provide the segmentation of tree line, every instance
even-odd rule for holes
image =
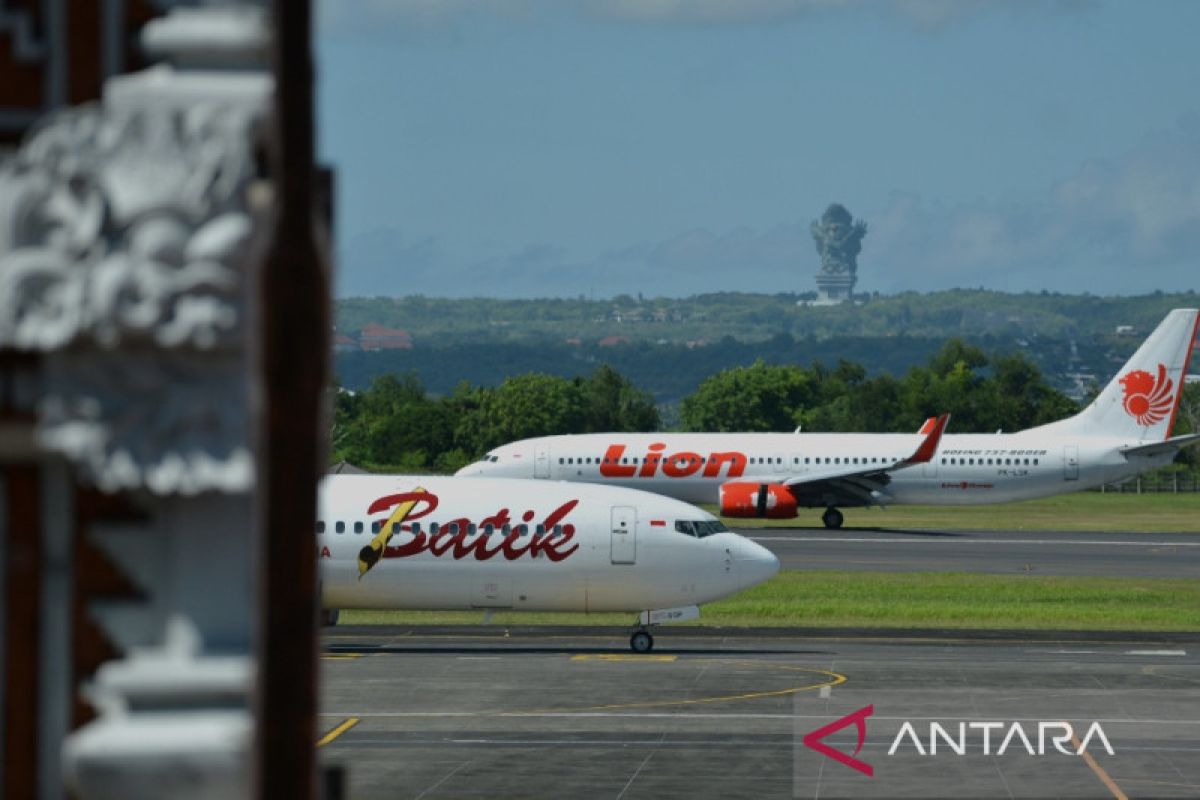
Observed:
[[[924,364],[912,367],[899,377],[883,374],[871,377],[862,365],[841,359],[833,368],[816,361],[810,367],[770,364],[763,361],[714,373],[680,403],[678,428],[688,431],[790,431],[798,428],[813,432],[915,432],[926,418],[949,411],[953,433],[1015,431],[1075,414],[1080,406],[1050,385],[1036,365],[1021,353],[990,355],[963,340],[951,339]],[[461,383],[448,394],[433,396],[413,374],[379,376],[365,391],[334,393],[331,457],[377,471],[453,471],[499,445],[522,438],[552,434],[660,430],[663,421],[651,395],[605,364],[585,377],[564,378],[535,372],[509,377],[493,388]],[[1200,385],[1192,385],[1177,423],[1176,434],[1196,429]],[[1184,452],[1193,461],[1195,447]]]

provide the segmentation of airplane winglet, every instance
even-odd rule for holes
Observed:
[[[935,454],[940,443],[941,438],[950,418],[950,414],[946,413],[939,416],[921,444],[912,455],[903,461],[897,466],[904,466],[929,462]]]

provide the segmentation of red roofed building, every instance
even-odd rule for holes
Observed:
[[[598,341],[598,346],[605,347],[610,347],[624,344],[628,344],[629,340],[623,337],[615,336],[608,336]]]
[[[352,338],[343,333],[334,332],[333,337],[333,347],[336,352],[348,352],[360,350],[360,344]]]
[[[359,344],[363,350],[408,349],[413,347],[411,336],[407,331],[389,328],[375,323],[369,323],[360,331]]]

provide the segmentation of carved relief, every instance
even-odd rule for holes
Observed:
[[[254,113],[244,105],[209,103],[171,109],[149,105],[117,112],[94,105],[65,111],[33,131],[15,157],[0,167],[0,348],[43,353],[37,432],[45,446],[68,457],[86,478],[105,491],[140,489],[161,495],[248,491],[254,481],[245,406],[244,344],[245,286],[256,224],[245,197],[254,177]]]
[[[251,114],[234,106],[204,105],[183,110],[146,109],[114,114],[93,106],[63,112],[32,134],[13,160],[0,170],[0,347],[45,351],[69,346],[230,349],[239,347],[245,258],[254,225],[244,197],[253,173]]]

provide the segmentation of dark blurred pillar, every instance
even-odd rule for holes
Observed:
[[[309,0],[276,0],[273,5],[275,91],[270,146],[270,173],[276,194],[272,234],[259,279],[258,371],[262,382],[258,448],[260,603],[261,629],[258,644],[256,792],[259,797],[313,798],[316,786],[317,624],[318,605],[315,548],[316,487],[324,462],[321,401],[328,374],[329,288],[325,227],[318,210],[314,161],[313,67],[311,53],[311,6]]]

